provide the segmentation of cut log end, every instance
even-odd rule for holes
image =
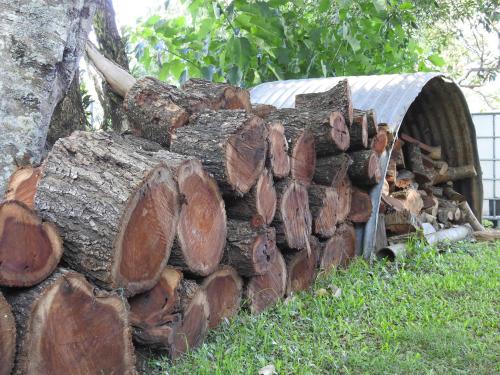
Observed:
[[[212,329],[216,327],[225,319],[232,317],[239,311],[242,293],[242,280],[233,267],[225,266],[204,279],[201,287],[206,293],[209,306],[209,315],[208,328]]]
[[[308,190],[310,207],[313,218],[313,232],[320,237],[327,238],[331,237],[335,232],[337,221],[337,213],[338,197],[337,192],[334,188],[318,185],[312,185]]]
[[[267,135],[262,130],[263,120],[256,116],[252,116],[247,122],[239,131],[228,139],[228,144],[226,150],[226,167],[229,184],[239,193],[243,194],[247,193],[257,180],[262,172],[265,164],[267,145]]]
[[[371,143],[371,149],[379,156],[385,151],[388,144],[388,139],[387,132],[385,131],[380,131],[372,138]]]
[[[142,185],[130,199],[127,208],[122,217],[122,223],[120,232],[115,243],[115,252],[120,255],[115,257],[113,268],[113,283],[115,288],[125,287],[128,295],[133,295],[152,288],[156,283],[169,257],[172,244],[175,236],[179,209],[177,188],[167,168],[160,166],[153,169],[146,178]]]
[[[287,274],[286,264],[280,251],[277,251],[276,255],[272,264],[268,271],[263,275],[259,276],[255,276],[249,279],[246,289],[246,297],[251,314],[257,314],[277,303],[284,295],[286,290]]]
[[[201,163],[196,160],[189,160],[181,165],[177,174],[177,180],[181,196],[184,203],[181,208],[177,230],[177,237],[184,261],[191,272],[201,276],[209,275],[216,269],[223,255],[226,235],[226,215],[224,203],[215,180],[204,171]]]
[[[287,272],[287,281],[286,294],[290,295],[297,292],[308,290],[314,280],[316,273],[316,267],[319,249],[317,247],[318,242],[311,240],[311,252],[309,255],[306,249],[294,253],[286,254]]]
[[[14,287],[25,287],[35,285],[49,276],[56,267],[63,253],[62,243],[55,226],[50,223],[42,222],[33,211],[23,204],[15,201],[8,201],[0,205],[0,285]]]
[[[40,177],[41,169],[40,167],[35,168],[31,167],[19,167],[12,175],[9,180],[5,196],[5,200],[16,200],[26,204],[29,208],[34,208],[34,199],[38,182]]]
[[[288,176],[290,172],[290,159],[288,153],[288,144],[284,132],[284,128],[281,122],[277,121],[274,121],[269,124],[269,134],[268,138],[269,146],[268,150],[271,169],[275,177],[280,178]]]
[[[348,176],[345,176],[338,184],[335,188],[337,193],[338,202],[337,203],[337,219],[339,223],[340,223],[346,220],[351,210],[352,198],[352,185],[350,180]]]
[[[232,110],[240,109],[244,109],[248,112],[252,112],[252,108],[249,91],[245,90],[238,87],[230,86],[228,85],[224,90],[224,102],[221,108],[228,109],[234,109]]]
[[[256,206],[257,212],[263,219],[265,224],[270,224],[275,216],[277,202],[276,191],[274,187],[273,179],[271,173],[266,170],[264,170],[256,185]]]
[[[366,191],[353,187],[352,190],[351,205],[351,209],[349,214],[349,218],[352,222],[357,223],[366,223],[369,219],[372,213],[372,203],[370,195]]]
[[[285,191],[281,200],[280,209],[282,221],[283,222],[287,246],[293,249],[300,249],[306,247],[307,239],[311,233],[312,219],[309,207],[307,188],[301,184],[294,181],[288,187]]]
[[[0,291],[0,364],[0,375],[10,375],[14,364],[14,359],[16,348],[16,328],[14,318],[10,306],[3,296]]]
[[[348,149],[350,144],[350,136],[348,128],[345,121],[344,117],[341,112],[335,111],[330,114],[331,135],[334,144],[339,151],[344,151]]]
[[[251,247],[252,253],[252,261],[255,274],[261,274],[266,272],[269,268],[271,263],[274,259],[276,252],[276,245],[274,241],[274,232],[266,230],[257,236],[255,238]]]
[[[314,135],[306,129],[298,138],[295,143],[292,151],[291,164],[291,173],[292,177],[307,187],[311,182],[314,175],[316,161],[315,140]]]
[[[320,263],[320,268],[327,270],[333,267],[339,266],[344,267],[348,265],[355,256],[356,244],[355,231],[353,226],[347,223],[341,225],[331,239],[324,244],[324,246]]]

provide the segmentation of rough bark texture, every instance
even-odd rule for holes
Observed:
[[[63,252],[62,242],[54,225],[40,220],[34,211],[23,204],[16,201],[6,201],[0,205],[0,286],[19,287],[29,287],[42,281],[50,275],[58,264]]]
[[[371,109],[372,110],[364,110],[354,109],[353,111],[353,115],[355,116],[359,116],[366,115],[367,121],[367,127],[368,135],[370,138],[375,136],[378,132],[378,124],[375,111]]]
[[[206,103],[207,107],[214,110],[227,109],[242,109],[252,113],[252,106],[250,100],[250,94],[247,90],[224,83],[216,83],[201,79],[190,79],[180,88],[188,94],[202,98],[203,103]]]
[[[402,133],[401,132],[400,136],[402,140],[410,144],[414,144],[422,150],[429,154],[429,158],[430,157],[434,160],[440,160],[442,155],[442,151],[441,146],[430,146],[406,134]]]
[[[353,111],[351,95],[351,91],[347,79],[345,79],[329,90],[325,92],[304,94],[297,95],[295,98],[295,108],[300,109],[311,109],[335,111],[341,112],[348,126],[352,125],[353,117]]]
[[[0,8],[0,35],[5,36],[0,43],[0,89],[2,96],[0,103],[0,184],[0,196],[4,195],[8,178],[17,166],[39,163],[42,156],[50,121],[54,108],[64,95],[72,80],[85,44],[95,6],[94,0],[83,0],[68,2],[58,2],[43,0],[24,2],[8,0],[3,2]]]
[[[366,114],[354,115],[352,124],[350,128],[350,149],[353,150],[365,149],[368,148],[368,122]]]
[[[340,225],[335,234],[324,244],[319,268],[327,270],[333,267],[346,267],[355,256],[356,246],[356,242],[354,226],[353,225],[346,223]]]
[[[272,121],[268,123],[268,129],[269,133],[268,138],[268,164],[273,174],[276,178],[283,178],[288,176],[290,172],[290,158],[288,154],[288,145],[283,124],[279,121]]]
[[[128,60],[125,44],[121,37],[116,24],[112,0],[101,0],[93,20],[93,27],[97,40],[100,52],[107,58],[128,71]],[[101,102],[104,112],[104,118],[105,124],[111,127],[114,131],[121,132],[127,129],[128,125],[123,108],[123,98],[113,92],[110,87],[104,79],[101,84],[103,96]]]
[[[318,184],[334,186],[344,179],[347,174],[349,168],[352,163],[352,159],[346,154],[343,153],[338,155],[318,158],[316,162],[316,167],[314,172],[313,181]]]
[[[20,290],[10,290],[4,295],[11,305],[15,317],[18,336],[17,345],[17,354],[14,375],[65,374],[85,375],[92,374],[135,374],[135,359],[128,319],[128,313],[126,305],[118,295],[101,291],[87,282],[83,276],[75,272],[63,269],[59,269],[47,279],[33,288]]]
[[[277,209],[273,225],[276,230],[276,243],[283,248],[299,249],[308,247],[308,239],[311,233],[312,219],[309,206],[307,190],[304,186],[297,182],[289,179],[284,179],[275,184],[277,195]]]
[[[223,320],[228,319],[235,315],[239,311],[242,294],[243,281],[234,268],[228,266],[224,266],[204,279],[200,287],[206,292],[209,309],[209,317],[208,328],[212,329],[221,324]]]
[[[10,375],[13,368],[16,349],[16,330],[15,321],[10,306],[3,296],[2,292],[0,290],[0,368],[0,375]]]
[[[362,150],[350,154],[353,162],[348,171],[350,179],[356,184],[364,186],[369,186],[377,184],[381,180],[382,176],[380,168],[380,162],[376,153],[371,150]]]
[[[351,208],[348,217],[352,222],[357,223],[366,223],[371,216],[372,210],[373,209],[370,195],[365,191],[354,186],[352,189]]]
[[[274,259],[276,252],[275,233],[274,228],[258,227],[252,227],[248,222],[232,220],[228,220],[228,229],[227,242],[222,263],[230,265],[237,270],[240,275],[247,277],[264,274],[268,271]]]
[[[249,221],[256,224],[260,222],[267,225],[270,225],[275,215],[277,202],[276,193],[274,186],[272,175],[266,168],[258,180],[256,185],[250,190],[250,192],[242,197],[231,200],[226,200],[228,217],[233,219]]]
[[[267,131],[263,120],[256,116],[250,115],[243,111],[222,110],[217,112],[206,111],[193,116],[189,126],[177,130],[170,149],[175,152],[194,156],[201,160],[206,170],[215,177],[223,193],[231,195],[242,195],[248,192],[263,172],[267,151]]]
[[[29,207],[34,209],[34,199],[42,168],[38,167],[24,166],[19,168],[13,173],[9,179],[5,196],[5,200],[16,200],[23,203]]]
[[[477,173],[475,169],[474,165],[463,165],[465,166],[453,167],[449,167],[445,174],[436,176],[434,180],[434,184],[439,184],[444,183],[450,181],[455,181],[463,179],[470,178],[477,176]]]
[[[296,252],[291,252],[283,254],[287,265],[287,278],[286,295],[290,296],[295,293],[309,289],[316,275],[316,267],[320,249],[319,250],[320,243],[316,240],[312,238],[310,240],[311,248],[311,252],[309,255],[307,249]]]
[[[420,148],[416,145],[411,143],[407,143],[404,148],[405,153],[405,161],[409,166],[409,168],[415,176],[415,180],[420,184],[427,183],[433,181],[436,174],[433,168],[426,168],[423,163],[422,156]]]
[[[337,209],[338,199],[337,192],[333,187],[313,184],[308,188],[309,204],[310,209],[313,221],[313,233],[318,236],[324,238],[329,238],[334,234],[337,222]]]
[[[166,165],[143,152],[135,143],[115,134],[75,132],[72,136],[57,141],[42,167],[42,174],[35,199],[35,205],[41,217],[57,224],[65,244],[64,260],[73,268],[82,272],[106,289],[124,288],[126,295],[132,295],[150,289],[156,284],[169,256],[172,243],[175,236],[179,208],[177,187]]]
[[[252,314],[258,314],[277,303],[285,295],[287,279],[287,270],[285,261],[280,251],[278,250],[269,270],[263,275],[250,278],[246,286],[246,296],[249,309]]]
[[[411,232],[415,232],[417,229],[421,228],[421,223],[417,216],[413,214],[406,210],[389,213],[385,215],[385,220],[386,230],[391,233],[396,234],[406,234]]]
[[[252,113],[264,119],[266,119],[269,114],[277,110],[277,108],[271,105],[267,104],[254,104],[256,105],[252,105]]]

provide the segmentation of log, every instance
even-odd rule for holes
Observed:
[[[420,213],[424,206],[422,198],[419,192],[411,187],[407,189],[392,193],[391,196],[399,200],[403,203],[403,207],[408,211],[417,215]]]
[[[230,200],[226,199],[227,205],[227,213],[229,218],[239,220],[243,220],[255,223],[261,222],[267,225],[271,224],[276,212],[277,199],[273,181],[272,174],[266,169],[264,169],[255,186],[251,189],[249,193],[240,198]]]
[[[22,203],[15,201],[6,201],[0,205],[0,286],[17,287],[27,287],[37,284],[47,278],[55,269],[63,253],[63,245],[56,228],[52,223],[42,221],[35,212]]]
[[[432,194],[428,194],[424,195],[420,192],[423,203],[423,210],[427,213],[433,216],[437,216],[437,211],[439,204],[439,202],[437,198]]]
[[[402,169],[406,168],[406,165],[403,152],[403,148],[404,142],[400,139],[396,139],[394,142],[393,149],[391,155],[391,160],[394,160],[396,164],[397,169]]]
[[[370,147],[379,157],[386,150],[388,143],[388,139],[387,132],[383,130],[379,130],[378,133],[373,136],[370,141]]]
[[[440,222],[448,225],[449,221],[456,222],[460,220],[461,216],[461,212],[457,205],[452,202],[443,199],[439,199],[439,205],[438,210],[437,217]]]
[[[346,267],[352,260],[355,256],[356,246],[356,242],[354,226],[352,224],[344,223],[339,226],[335,234],[323,245],[322,254],[320,262],[320,268],[324,270],[329,270],[336,267]]]
[[[330,186],[335,186],[346,177],[348,170],[352,163],[352,159],[350,158],[348,154],[343,153],[338,155],[323,157],[317,159],[313,177],[313,181],[318,184]]]
[[[252,110],[251,112],[255,115],[260,117],[264,119],[266,119],[269,114],[277,110],[278,109],[274,106],[267,104],[254,104],[256,105],[252,105]]]
[[[365,191],[354,186],[351,191],[352,196],[351,199],[351,208],[348,217],[348,219],[354,223],[366,223],[370,219],[372,212],[373,208],[371,198],[369,194]]]
[[[470,224],[475,231],[481,231],[479,232],[485,231],[485,227],[481,224],[472,211],[467,201],[466,201],[459,203],[459,207],[461,211],[464,218],[464,221]]]
[[[312,184],[308,190],[310,212],[311,212],[313,223],[312,227],[313,233],[322,238],[328,238],[332,236],[336,230],[337,218],[337,210],[338,198],[336,189],[330,186]]]
[[[35,204],[41,217],[56,224],[65,243],[64,261],[72,268],[83,273],[102,287],[109,289],[123,288],[126,295],[131,296],[154,287],[169,257],[177,226],[179,208],[178,189],[167,165],[144,153],[135,143],[115,134],[75,132],[72,136],[58,140],[42,166],[42,174],[35,198]]]
[[[366,114],[361,114],[353,116],[353,121],[349,131],[350,135],[350,143],[349,150],[355,150],[364,149],[368,148],[368,123]]]
[[[191,116],[190,126],[179,128],[171,144],[171,151],[182,154],[193,156],[201,160],[207,172],[211,173],[217,181],[223,194],[230,195],[242,195],[248,192],[262,173],[264,167],[267,151],[267,131],[263,120],[258,117],[248,114],[242,110],[233,111],[229,110],[222,110],[217,112],[207,111]]]
[[[375,245],[374,247],[375,251],[382,248],[387,246],[388,245],[387,236],[385,225],[385,216],[379,214],[378,217],[376,232],[375,239]]]
[[[243,284],[242,280],[234,268],[227,266],[223,266],[202,281],[201,288],[206,292],[209,309],[208,329],[212,329],[216,327],[226,320],[236,315],[240,308]]]
[[[344,179],[339,182],[335,188],[337,192],[338,201],[337,206],[337,222],[340,223],[344,222],[348,217],[351,210],[352,200],[352,185],[350,180],[347,175]]]
[[[300,94],[295,97],[295,108],[300,109],[310,109],[335,111],[340,112],[343,116],[348,126],[352,125],[353,117],[353,111],[351,95],[351,91],[347,79],[344,79],[328,91],[316,93]]]
[[[269,270],[265,274],[258,276],[254,276],[249,279],[246,286],[245,294],[249,309],[252,314],[258,314],[277,303],[285,295],[287,280],[287,267],[281,252],[278,250]]]
[[[397,179],[397,176],[398,172],[395,160],[391,159],[390,158],[388,165],[386,175],[386,182],[391,185],[394,185]]]
[[[415,180],[420,184],[424,184],[433,181],[436,174],[435,170],[432,168],[426,168],[423,163],[422,154],[420,148],[416,145],[408,142],[405,146],[405,159],[408,164],[409,168],[415,176]]]
[[[443,193],[445,197],[449,200],[456,202],[462,202],[466,201],[466,198],[461,194],[455,191],[452,187],[448,186],[445,186],[443,189]]]
[[[14,364],[16,348],[16,330],[15,321],[10,306],[0,290],[0,368],[0,375],[10,375]]]
[[[307,249],[305,249],[295,252],[288,252],[283,254],[287,267],[287,272],[286,295],[290,296],[295,293],[309,289],[313,282],[316,275],[316,266],[318,262],[321,244],[319,242],[316,238],[311,236],[310,240],[311,248],[311,254],[308,254]]]
[[[228,264],[237,270],[240,275],[247,277],[264,274],[269,270],[276,254],[275,231],[273,227],[252,227],[248,222],[233,220],[228,220],[227,242],[226,247],[222,261],[223,264]]]
[[[434,160],[438,160],[442,159],[442,155],[441,146],[430,146],[404,133],[400,133],[400,138],[404,141],[410,144],[416,145],[419,148],[429,154],[430,157]]]
[[[376,117],[376,113],[373,109],[367,110],[353,109],[353,117],[365,115],[367,119],[367,125],[368,135],[370,138],[375,136],[378,132],[378,122]]]
[[[181,312],[180,291],[183,275],[181,271],[172,267],[167,266],[162,272],[161,276],[157,284],[150,290],[135,296],[129,299],[130,310],[129,317],[134,339],[138,344],[161,348],[171,345],[173,334],[181,322]]]
[[[225,83],[218,83],[200,79],[191,78],[181,86],[181,90],[193,97],[200,98],[202,102],[206,107],[214,110],[227,109],[243,109],[248,112],[252,112],[252,106],[250,100],[250,95],[247,90]]]
[[[382,200],[386,206],[386,210],[383,212],[391,212],[395,211],[397,212],[402,211],[404,210],[404,206],[403,202],[389,195],[385,195],[383,194],[381,198],[382,198]],[[388,207],[389,208],[391,209],[389,211]]]
[[[356,184],[363,186],[370,186],[375,185],[380,182],[382,176],[380,168],[380,162],[376,153],[371,150],[363,150],[350,153],[350,157],[352,158],[353,162],[348,171],[350,179]]]
[[[36,191],[38,182],[40,177],[41,169],[40,167],[24,166],[26,167],[19,167],[11,176],[8,182],[7,189],[5,195],[5,200],[15,200],[23,203],[30,208],[34,208],[34,198]]]
[[[445,174],[436,176],[433,181],[433,184],[441,184],[450,181],[456,181],[464,179],[476,177],[477,175],[474,165],[466,165],[462,166],[454,167],[449,167]]]
[[[417,215],[413,214],[406,210],[389,213],[385,215],[385,220],[386,230],[391,233],[396,234],[405,234],[409,233],[414,232],[421,228],[421,223]]]
[[[268,161],[269,167],[273,174],[277,178],[283,178],[288,176],[290,172],[290,158],[288,154],[288,143],[285,134],[285,130],[281,122],[277,121],[273,121],[268,124],[269,135],[268,136]]]
[[[276,242],[280,248],[300,249],[308,246],[308,239],[311,233],[312,225],[312,218],[309,206],[307,189],[299,183],[290,179],[284,179],[279,181],[275,184],[277,195],[277,209],[275,217],[272,224],[276,230]]]
[[[136,374],[134,350],[132,344],[126,304],[117,294],[102,291],[87,282],[83,276],[73,271],[58,269],[46,280],[30,289],[10,290],[4,295],[12,308],[15,317],[18,337],[17,344],[17,357],[13,374],[18,375],[59,374]]]
[[[396,179],[394,183],[397,188],[401,189],[405,189],[410,187],[414,185],[415,181],[415,175],[414,173],[410,171],[405,169],[402,169],[397,171],[397,175]]]
[[[322,156],[337,154],[344,151],[349,147],[350,141],[349,131],[344,118],[340,112],[324,110],[312,110],[304,109],[284,108],[271,113],[266,118],[267,121],[277,121],[282,123],[284,127],[287,139],[296,139],[301,132],[306,129],[310,131],[314,135],[316,144],[316,154]]]

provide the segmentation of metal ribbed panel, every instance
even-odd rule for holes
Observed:
[[[474,164],[478,172],[478,177],[461,181],[456,184],[457,190],[465,195],[476,215],[480,217],[482,210],[482,182],[474,126],[464,97],[458,86],[439,73],[416,73],[407,74],[322,78],[271,82],[262,84],[251,90],[252,103],[270,104],[280,108],[293,108],[296,94],[328,91],[341,80],[347,78],[351,87],[353,106],[359,109],[375,109],[378,122],[387,123],[395,134],[401,127],[409,134],[429,144],[442,146],[445,157],[451,166]],[[370,193],[374,208],[371,218],[364,228],[363,243],[363,253],[367,258],[371,256],[374,245],[382,183],[373,188]],[[385,176],[390,152],[382,154],[381,165]]]

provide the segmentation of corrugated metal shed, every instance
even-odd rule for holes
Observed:
[[[327,91],[343,79],[347,78],[351,88],[354,108],[375,110],[379,122],[387,123],[395,134],[401,129],[407,133],[431,145],[442,145],[444,157],[451,166],[474,164],[479,176],[456,184],[457,190],[464,194],[478,217],[480,217],[482,210],[482,190],[481,175],[474,128],[468,107],[460,88],[456,84],[439,73],[415,73],[408,74],[322,78],[271,82],[262,84],[251,90],[252,103],[270,104],[280,108],[293,108],[296,94]],[[362,251],[365,257],[370,257],[374,247],[378,207],[380,202],[382,183],[372,189],[371,194],[374,210],[369,221],[363,229]],[[385,153],[381,158],[381,164],[385,176],[390,153]]]

